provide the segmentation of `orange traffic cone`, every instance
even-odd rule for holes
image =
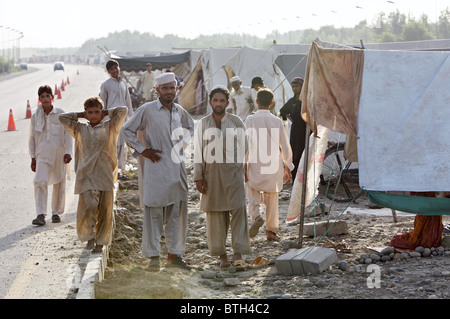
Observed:
[[[64,80],[61,84],[60,89],[61,87],[61,91],[65,91],[64,82]]]
[[[27,101],[26,115],[26,119],[28,119],[32,117],[31,109],[30,104],[28,99]]]
[[[65,82],[69,85],[70,85],[69,76],[67,76],[67,82]]]
[[[8,131],[14,131],[16,130],[13,116],[12,109],[10,109],[9,119],[8,126]]]
[[[55,90],[54,95],[57,95],[58,93],[58,89],[56,83],[55,86]]]
[[[61,92],[61,90],[58,90],[58,95],[57,93],[58,99],[62,99]]]

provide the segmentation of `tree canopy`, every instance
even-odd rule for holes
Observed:
[[[337,28],[332,25],[322,26],[319,30],[309,29],[299,30],[282,33],[276,30],[262,38],[246,34],[224,34],[202,35],[194,39],[183,38],[172,34],[159,37],[151,33],[132,32],[128,30],[111,33],[105,37],[86,41],[76,54],[94,54],[99,52],[99,47],[125,54],[134,54],[146,52],[153,52],[169,51],[175,48],[237,47],[245,45],[257,48],[268,48],[275,39],[278,43],[299,44],[310,44],[316,37],[326,41],[347,44],[358,44],[362,38],[365,43],[374,43],[431,40],[450,38],[450,9],[447,8],[441,12],[437,21],[431,23],[425,14],[418,18],[407,16],[397,10],[388,14],[380,11],[373,24],[368,24],[365,19],[351,28]]]

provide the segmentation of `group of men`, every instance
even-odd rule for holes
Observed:
[[[160,239],[164,236],[168,249],[166,267],[190,268],[183,259],[186,249],[188,185],[185,164],[185,150],[195,132],[194,180],[201,195],[200,209],[207,214],[207,235],[210,255],[219,256],[221,268],[231,267],[226,251],[227,232],[231,226],[233,262],[236,267],[245,264],[241,255],[250,252],[250,237],[254,237],[264,222],[259,212],[259,206],[263,201],[266,206],[267,240],[278,239],[278,193],[290,177],[289,172],[293,170],[292,153],[282,121],[271,113],[273,94],[269,89],[260,89],[255,100],[258,110],[249,112],[244,119],[226,111],[231,99],[238,108],[239,94],[231,94],[226,87],[216,87],[208,94],[212,113],[202,118],[194,131],[194,121],[187,111],[175,102],[178,87],[175,73],[164,73],[154,79],[159,98],[143,105],[133,112],[126,83],[120,76],[120,68],[117,61],[111,60],[105,65],[111,78],[102,84],[99,96],[85,100],[85,112],[67,113],[53,106],[51,88],[38,92],[41,105],[31,121],[29,142],[32,160],[31,169],[36,172],[35,181],[36,207],[38,216],[32,223],[39,226],[45,224],[47,185],[54,185],[52,207],[53,222],[59,222],[64,209],[64,177],[67,165],[72,159],[72,136],[75,140],[76,151],[75,155],[76,193],[80,195],[77,213],[77,230],[80,240],[89,242],[87,246],[96,254],[111,242],[113,219],[111,191],[113,191],[118,169],[123,168],[124,149],[127,145],[135,151],[132,155],[138,158],[141,202],[144,207],[142,254],[150,259],[147,269],[156,271],[160,269]],[[253,224],[249,227],[247,219],[247,198],[249,211]],[[263,163],[261,154],[270,156],[270,163]],[[89,123],[79,123],[78,118],[86,118]],[[261,140],[268,144],[261,151]],[[247,129],[252,129],[253,134],[246,135]],[[268,170],[273,161],[274,169]],[[236,92],[235,82],[234,78],[232,84]]]

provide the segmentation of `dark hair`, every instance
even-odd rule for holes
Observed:
[[[84,104],[84,108],[85,110],[92,107],[96,107],[100,106],[103,110],[104,103],[101,99],[100,97],[96,96],[89,98],[85,100]]]
[[[266,88],[261,88],[257,93],[257,99],[259,102],[261,106],[266,107],[270,106],[270,105],[273,100],[274,95],[272,91],[270,89]]]
[[[111,59],[107,61],[106,66],[106,68],[109,72],[109,69],[116,65],[119,66],[119,62],[113,59]]]
[[[227,101],[229,100],[229,96],[230,94],[228,90],[224,88],[220,87],[216,87],[218,88],[214,88],[210,93],[209,98],[211,100],[215,93],[221,93],[225,95]]]
[[[47,93],[51,95],[52,96],[53,96],[52,89],[49,85],[44,85],[40,87],[39,86],[38,93],[39,98],[43,93]]]
[[[261,77],[254,77],[252,80],[251,86],[253,89],[254,85],[258,84],[264,86],[264,83]]]

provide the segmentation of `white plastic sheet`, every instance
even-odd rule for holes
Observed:
[[[365,51],[363,79],[358,122],[358,153],[360,176],[360,186],[368,190],[385,191],[450,191],[450,185],[450,117],[450,53],[444,52],[369,51]]]

